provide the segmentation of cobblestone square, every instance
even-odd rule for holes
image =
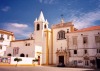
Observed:
[[[27,66],[29,67],[25,66],[20,66],[16,67],[12,66],[4,66],[6,67],[2,66],[0,67],[0,71],[100,71],[99,69],[97,70],[98,69],[94,70],[96,69],[83,68],[72,68],[62,67],[58,67],[44,66],[38,66],[32,67],[34,66]]]

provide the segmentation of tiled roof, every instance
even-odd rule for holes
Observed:
[[[0,28],[0,33],[2,33],[14,35],[13,32],[1,29]]]
[[[19,40],[15,40],[10,42],[15,42],[24,41],[33,40],[35,39],[23,39]]]
[[[95,30],[100,30],[100,26],[90,26],[92,27],[84,28],[73,32],[82,32]]]
[[[61,23],[52,25],[52,28],[57,28],[69,26],[75,26],[71,23],[73,22],[68,22],[66,23]]]

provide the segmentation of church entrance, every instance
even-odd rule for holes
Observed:
[[[57,49],[56,56],[57,61],[56,59],[56,64],[59,68],[59,66],[62,67],[60,66],[65,67],[68,62],[69,57],[65,48],[65,50],[62,50],[62,46],[61,49]]]
[[[64,56],[59,56],[59,63],[63,63],[64,65]]]

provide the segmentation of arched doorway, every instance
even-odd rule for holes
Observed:
[[[24,57],[26,56],[22,53],[21,55],[20,53],[20,57]]]
[[[9,54],[6,55],[8,56],[12,56],[10,52]]]
[[[57,58],[56,56],[57,62],[56,61],[57,66],[61,66],[59,65],[64,66],[66,65],[67,62],[68,64],[68,55],[66,49],[64,50],[63,51],[61,46],[61,49],[57,49],[56,54]]]

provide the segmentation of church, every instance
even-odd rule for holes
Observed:
[[[98,26],[93,26],[85,28],[79,30],[75,28],[73,23],[71,22],[64,22],[64,21],[62,18],[60,23],[52,25],[51,28],[48,28],[48,23],[47,19],[45,19],[42,11],[41,11],[38,19],[37,17],[36,20],[34,22],[34,31],[28,39],[20,40],[14,40],[10,41],[10,46],[6,48],[6,52],[5,56],[16,57],[33,58],[37,58],[38,60],[38,65],[56,65],[56,66],[60,64],[61,63],[65,65],[66,66],[71,66],[88,67],[96,67],[100,68],[100,25]]]

